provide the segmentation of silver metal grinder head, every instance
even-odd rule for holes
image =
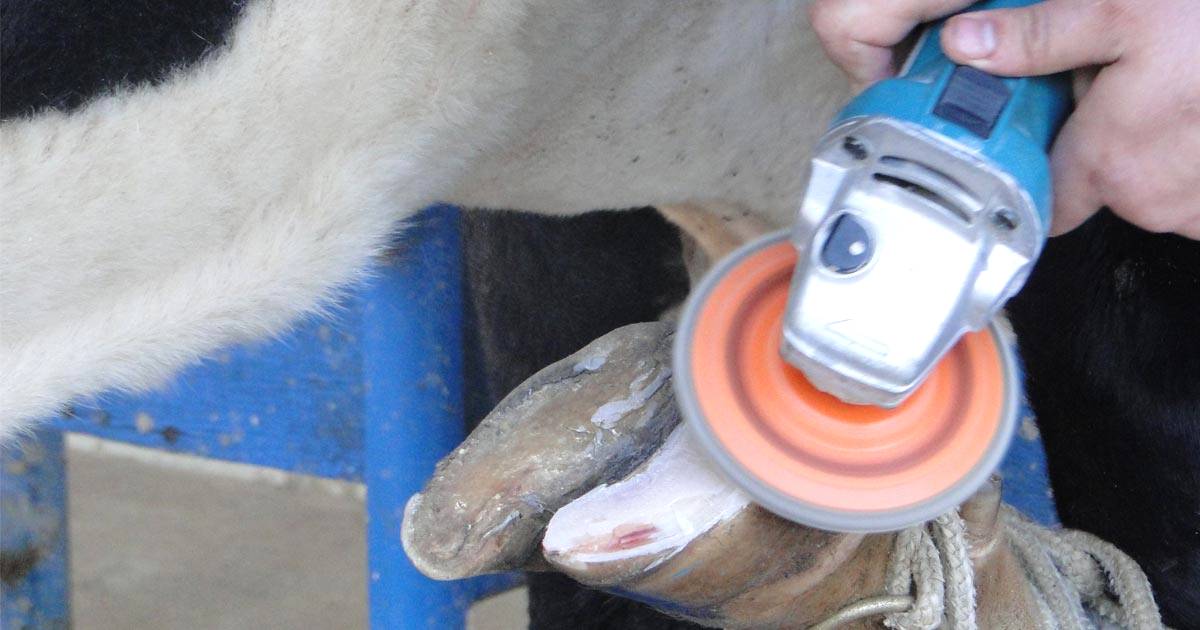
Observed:
[[[849,403],[894,407],[905,399],[965,332],[983,328],[1024,281],[1041,250],[1044,227],[1033,203],[1012,177],[950,140],[910,124],[885,117],[851,119],[828,132],[816,148],[806,191],[791,238],[799,254],[784,320],[782,354],[818,388]]]

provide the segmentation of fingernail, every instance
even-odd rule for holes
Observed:
[[[996,39],[995,28],[991,20],[966,16],[959,16],[951,21],[948,27],[950,40],[956,51],[971,59],[979,59],[986,58],[996,50]]]

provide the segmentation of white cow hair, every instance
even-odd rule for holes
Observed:
[[[844,95],[843,78],[825,62],[805,20],[805,2],[706,2],[458,0],[410,1],[256,0],[245,8],[225,50],[157,86],[107,95],[71,114],[49,113],[0,125],[0,441],[73,399],[111,389],[146,390],[224,345],[280,333],[301,316],[331,305],[340,289],[360,278],[406,216],[433,202],[569,214],[594,209],[711,201],[744,208],[778,226],[787,220],[800,193],[808,152]]]

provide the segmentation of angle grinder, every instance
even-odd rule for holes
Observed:
[[[675,343],[675,387],[686,421],[725,473],[767,509],[797,522],[828,530],[856,532],[890,531],[926,521],[957,506],[979,488],[1000,462],[1009,444],[1019,406],[1019,374],[1010,341],[991,319],[1022,286],[1046,239],[1052,196],[1048,149],[1070,106],[1070,83],[1064,75],[1005,79],[950,61],[940,49],[940,22],[925,29],[897,78],[874,84],[842,110],[816,148],[795,226],[742,247],[717,264],[688,299]],[[1031,4],[1026,0],[991,0],[974,8],[1008,8]]]

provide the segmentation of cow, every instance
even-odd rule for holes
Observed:
[[[320,312],[363,275],[410,214],[435,200],[482,208],[515,208],[547,215],[575,215],[599,208],[659,207],[693,239],[710,223],[753,224],[753,229],[787,226],[800,195],[808,152],[848,90],[805,23],[805,2],[690,3],[498,1],[464,0],[338,3],[321,0],[108,2],[7,0],[0,25],[4,70],[0,117],[0,439],[9,438],[75,398],[113,389],[146,390],[222,346],[278,333],[305,314]],[[1026,288],[1010,305],[1032,406],[1038,415],[1063,523],[1098,533],[1133,554],[1149,573],[1168,624],[1185,627],[1200,617],[1200,334],[1200,245],[1180,237],[1143,232],[1104,212],[1074,232],[1051,240]],[[679,271],[671,255],[650,266],[628,257],[638,276],[668,286]],[[665,290],[625,295],[626,319],[660,307]],[[596,324],[561,323],[561,344],[581,346]],[[547,296],[530,291],[520,307],[536,313]],[[561,268],[586,271],[590,263],[566,253]],[[598,231],[574,237],[596,245],[607,237]],[[669,252],[670,237],[643,245]]]

